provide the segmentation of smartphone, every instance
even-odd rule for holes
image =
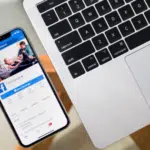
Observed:
[[[65,128],[69,125],[69,120],[67,115],[63,107],[60,102],[58,97],[43,68],[42,67],[36,54],[28,40],[26,35],[24,31],[20,28],[16,28],[0,36],[0,104],[3,111],[14,133],[20,144],[24,147],[28,147],[48,137]]]

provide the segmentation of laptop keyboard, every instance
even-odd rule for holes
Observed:
[[[42,16],[43,20],[56,44],[61,55],[73,78],[76,78],[100,66],[115,60],[118,57],[139,46],[149,41],[150,39],[150,0],[46,0],[37,5],[37,7]]]

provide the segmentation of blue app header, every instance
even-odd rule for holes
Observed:
[[[1,83],[0,86],[0,94],[6,91],[7,89],[4,83]]]
[[[15,88],[10,91],[9,91],[6,93],[2,95],[1,96],[2,101],[3,100],[21,91],[39,82],[45,78],[43,77],[45,76],[41,75],[37,77],[19,86]],[[7,90],[5,86],[3,85],[2,86],[3,88],[1,89],[6,91]]]
[[[11,36],[8,38],[2,41],[0,41],[0,50],[2,50],[7,47],[9,47],[9,46],[14,44],[19,41],[24,39],[25,37],[25,36],[22,30],[18,29],[15,29],[17,30],[13,30],[11,33]]]

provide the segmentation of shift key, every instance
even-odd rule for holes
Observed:
[[[93,53],[94,51],[95,53],[95,50],[91,42],[89,41],[86,42],[80,45],[75,47],[68,51],[62,54],[62,56],[66,64],[69,65],[81,59],[81,58],[85,58],[84,57],[89,55]]]
[[[82,41],[77,31],[75,31],[71,33],[55,41],[56,44],[60,52],[64,52],[63,51],[68,49],[78,44]]]
[[[146,42],[150,41],[150,26],[146,28],[145,28],[142,30],[126,38],[125,40],[127,44],[130,49],[131,50],[141,45],[146,43]]]

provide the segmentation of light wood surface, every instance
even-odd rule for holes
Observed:
[[[148,126],[138,131],[131,135],[132,138],[140,149],[141,150],[150,150],[150,126]]]
[[[42,55],[41,54],[40,59],[43,65],[45,70],[48,74],[57,91],[59,94],[61,100],[67,111],[69,111],[72,105],[72,104],[61,82],[51,62],[47,56],[46,55]],[[141,150],[150,150],[150,126],[148,126],[138,131],[131,135],[131,136],[137,145],[140,149]],[[34,146],[30,148],[23,148],[18,145],[16,146],[16,150],[48,150],[48,149],[51,144],[54,137],[51,137]]]

